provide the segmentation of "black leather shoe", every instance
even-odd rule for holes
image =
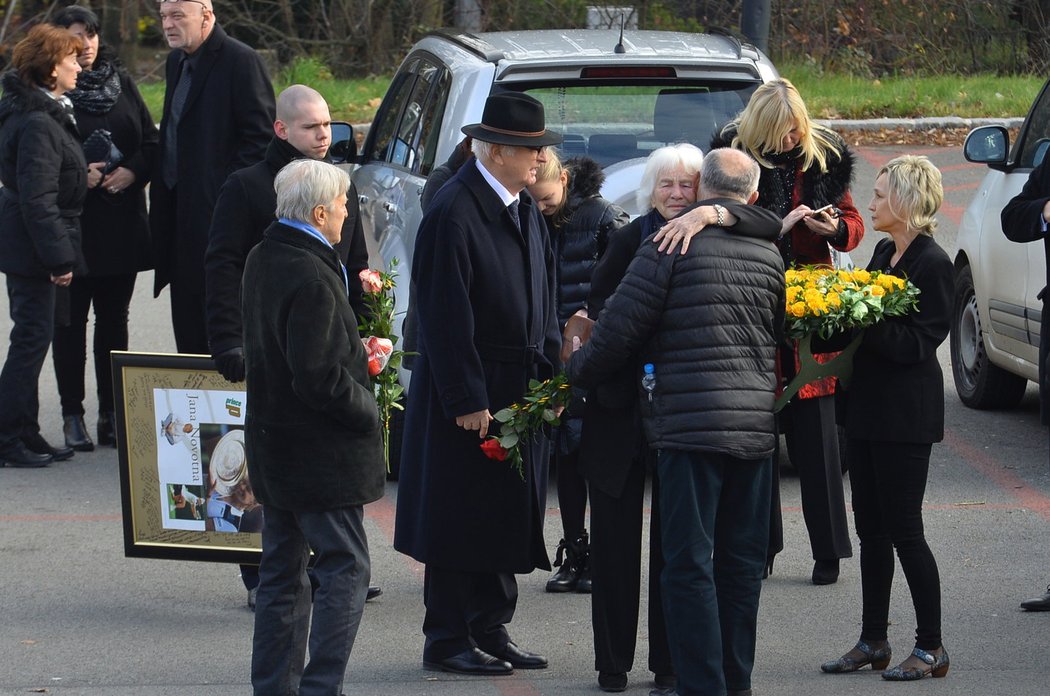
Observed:
[[[30,450],[22,443],[17,443],[0,453],[0,465],[4,465],[16,468],[37,468],[46,467],[53,459],[51,455],[47,454],[36,453]]]
[[[115,429],[115,414],[111,411],[99,413],[97,423],[97,444],[100,446],[116,446]]]
[[[626,690],[628,678],[626,673],[612,673],[599,671],[598,678],[598,683],[601,690],[607,692],[622,692]]]
[[[81,452],[89,452],[94,450],[94,444],[89,435],[82,415],[68,415],[63,417],[64,424],[63,430],[66,446]]]
[[[511,664],[495,657],[476,648],[472,648],[459,654],[437,662],[424,661],[424,667],[429,670],[449,672],[459,674],[489,676],[508,675],[514,673]]]
[[[1048,585],[1046,593],[1039,597],[1026,600],[1021,603],[1020,606],[1024,611],[1050,611],[1050,585]]]
[[[367,602],[383,594],[381,587],[377,586],[369,586],[367,591],[366,600]]]
[[[68,447],[58,448],[51,446],[39,433],[35,433],[31,435],[24,435],[21,439],[26,449],[34,453],[41,455],[48,455],[54,461],[62,461],[70,459],[74,456],[74,451]]]
[[[839,559],[831,560],[819,560],[815,561],[812,577],[812,583],[815,585],[828,585],[836,583],[839,577],[840,567]]]
[[[494,650],[490,652],[491,655],[501,660],[508,662],[512,667],[520,669],[543,669],[548,667],[548,661],[546,657],[538,654],[523,650],[513,642],[509,642],[500,650]]]
[[[676,688],[677,682],[677,678],[675,674],[654,674],[654,683],[657,688],[671,689],[672,690]]]

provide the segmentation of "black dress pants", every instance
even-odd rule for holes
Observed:
[[[591,513],[592,621],[596,671],[622,674],[632,669],[635,652],[639,609],[642,538],[646,461],[644,456],[632,464],[621,495],[614,498],[596,486],[590,486]],[[664,566],[661,542],[658,481],[654,471],[649,549],[648,625],[649,649],[648,667],[655,675],[674,675],[664,618],[660,577]]]
[[[87,323],[89,310],[93,305],[95,318],[93,352],[99,412],[114,412],[113,386],[110,353],[115,350],[128,350],[128,313],[136,278],[136,273],[111,276],[75,278],[70,286],[70,316],[68,325],[56,327],[53,342],[53,360],[63,415],[84,415],[86,347]]]
[[[426,564],[424,575],[424,591],[425,615],[423,629],[426,638],[423,653],[423,661],[436,663],[476,647],[487,652],[502,652],[510,638],[505,626],[514,616],[518,594],[514,573],[458,571]]]
[[[790,404],[791,414],[785,433],[789,458],[799,474],[803,513],[810,540],[813,558],[817,560],[831,560],[852,557],[852,550],[845,506],[842,472],[835,419],[835,400],[833,395],[808,399],[796,399]]]
[[[10,316],[13,322],[6,360],[0,373],[0,450],[16,445],[22,436],[39,432],[38,414],[39,410],[38,389],[39,376],[52,339],[54,324],[55,286],[46,278],[35,278],[6,274]]]

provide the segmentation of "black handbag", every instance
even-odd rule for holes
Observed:
[[[122,162],[123,154],[113,143],[111,133],[105,129],[96,129],[83,141],[83,150],[87,163],[106,162],[101,174],[105,175],[113,171]]]

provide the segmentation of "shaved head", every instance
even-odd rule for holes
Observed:
[[[313,88],[300,84],[296,84],[288,87],[279,94],[276,101],[276,120],[287,122],[295,121],[305,104],[326,103],[322,95]]]

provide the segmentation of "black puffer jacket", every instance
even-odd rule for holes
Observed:
[[[7,72],[0,79],[4,94],[0,101],[0,181],[4,187],[0,195],[0,271],[28,277],[45,277],[73,271],[78,274],[84,273],[79,218],[86,192],[87,167],[74,122],[59,103],[37,87],[28,86],[13,72]]]
[[[649,447],[718,452],[746,459],[760,459],[773,453],[775,437],[773,412],[776,344],[784,319],[783,263],[774,245],[767,241],[743,237],[712,227],[694,239],[686,255],[664,255],[654,244],[642,243],[621,284],[606,305],[588,343],[572,357],[567,374],[573,385],[588,388],[614,373],[636,355],[655,365],[656,387],[651,403],[638,386]],[[779,219],[769,212],[770,229],[779,229]]]
[[[585,306],[590,289],[591,278],[598,259],[604,250],[609,234],[630,222],[628,214],[618,206],[601,197],[600,190],[605,178],[600,166],[590,158],[574,158],[565,163],[569,178],[568,200],[563,210],[556,215],[549,226],[557,260],[558,282],[557,310],[559,326],[563,326],[574,313]]]

